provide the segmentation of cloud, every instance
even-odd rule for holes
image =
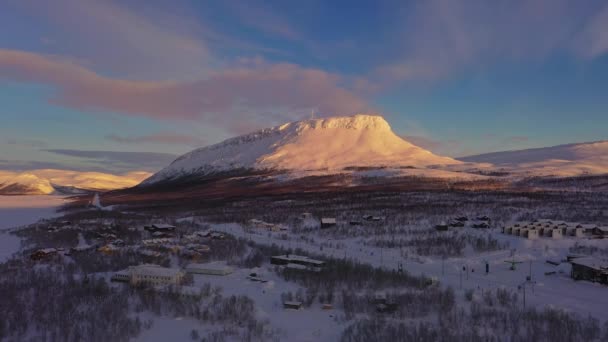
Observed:
[[[105,136],[107,140],[121,143],[132,144],[143,144],[147,143],[162,144],[187,145],[192,146],[203,146],[206,144],[205,140],[199,137],[169,133],[159,133],[155,134],[138,136],[123,136],[112,134]]]
[[[195,81],[181,82],[157,81],[135,81],[105,77],[71,61],[23,51],[0,49],[0,79],[49,85],[56,90],[50,101],[54,104],[86,111],[106,111],[158,119],[180,119],[195,120],[203,118],[229,130],[243,119],[242,113],[251,110],[267,114],[248,116],[246,120],[267,122],[269,117],[279,121],[287,121],[300,117],[314,108],[327,115],[346,115],[366,111],[370,107],[359,95],[341,84],[345,82],[342,77],[316,69],[302,67],[288,63],[270,64],[259,60],[243,61],[231,68],[211,73],[207,78]]]
[[[48,149],[43,151],[65,156],[77,158],[82,166],[82,169],[100,169],[112,172],[145,171],[157,171],[171,163],[177,156],[167,153],[145,152],[128,152],[106,151],[75,150],[73,149]],[[68,161],[66,164],[70,164]]]
[[[16,138],[7,138],[2,141],[3,144],[11,145],[16,146],[28,147],[39,148],[43,148],[47,146],[47,143],[43,141],[34,139]]]
[[[552,53],[561,52],[593,58],[608,52],[608,5],[600,7],[601,2],[588,2],[584,5],[576,1],[556,0],[505,1],[429,0],[414,3],[406,12],[400,14],[400,54],[398,58],[377,67],[373,72],[375,76],[388,82],[397,81],[437,80],[472,67],[481,67],[506,61],[537,60],[542,59]]]
[[[576,48],[580,55],[585,58],[590,59],[596,58],[607,53],[608,53],[608,4],[596,13],[586,25],[580,35],[577,37]]]
[[[173,1],[169,8],[156,8],[151,5],[136,11],[128,7],[124,1],[71,0],[38,1],[34,0],[9,0],[9,4],[40,21],[50,24],[52,31],[44,33],[44,40],[53,42],[50,52],[71,55],[88,62],[95,66],[120,74],[141,78],[166,78],[183,77],[204,72],[209,64],[215,61],[206,41],[205,36],[211,30],[192,18],[184,3],[177,4]]]
[[[261,4],[252,5],[250,1],[229,0],[224,2],[228,9],[239,18],[239,23],[246,25],[262,32],[288,39],[294,40],[303,38],[302,36],[289,22],[286,18],[275,10],[261,5]]]

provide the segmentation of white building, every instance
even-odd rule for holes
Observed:
[[[201,274],[214,275],[219,275],[221,276],[231,274],[234,270],[223,262],[215,262],[204,263],[202,264],[196,263],[192,263],[187,266],[185,270],[189,273]]]
[[[183,281],[184,274],[180,269],[166,268],[158,265],[150,264],[142,264],[144,265],[130,266],[127,270],[130,277],[130,282],[132,285],[145,284],[157,285],[166,284],[178,285]]]

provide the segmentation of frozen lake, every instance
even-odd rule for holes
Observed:
[[[20,239],[16,236],[8,233],[6,229],[14,227],[34,223],[42,218],[50,217],[58,215],[56,212],[56,208],[64,203],[64,197],[58,196],[41,196],[0,196],[0,262],[2,262],[20,249]]]

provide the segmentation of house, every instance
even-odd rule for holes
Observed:
[[[608,237],[608,227],[595,227],[594,229],[593,227],[592,234],[595,236],[604,237]]]
[[[538,231],[535,229],[527,229],[524,236],[525,237],[528,239],[537,239],[539,236]]]
[[[144,229],[151,232],[171,232],[175,231],[176,227],[172,225],[168,224],[151,224],[153,225],[148,225],[144,226]]]
[[[573,259],[570,262],[572,266],[571,273],[571,277],[576,280],[585,280],[595,282],[599,282],[604,284],[608,284],[608,262],[604,260],[597,259],[593,257],[582,257]]]
[[[444,222],[441,223],[435,226],[435,229],[438,231],[448,231],[448,225]]]
[[[305,267],[300,269],[319,272],[325,265],[325,262],[323,261],[312,259],[308,257],[290,254],[285,255],[275,256],[271,257],[271,264],[285,266],[289,266],[289,268],[296,269],[297,265]]]
[[[585,235],[584,229],[582,227],[572,226],[568,226],[566,230],[566,234],[570,236],[579,237],[584,237]]]
[[[478,221],[490,221],[490,218],[489,217],[484,215],[485,216],[479,216],[475,219]]]
[[[301,307],[302,309],[302,302],[296,301],[287,301],[283,303],[284,308],[286,309],[290,309],[299,310]]]
[[[30,258],[37,261],[49,258],[57,254],[58,250],[54,248],[44,248],[46,249],[41,249],[34,252],[30,255]]]
[[[464,216],[461,216],[454,219],[457,221],[463,222],[468,221],[468,217]]]
[[[168,268],[152,264],[143,264],[136,266],[130,266],[127,270],[130,277],[130,283],[133,285],[145,284],[154,285],[160,285],[165,284],[178,285],[183,281],[184,274],[180,269]]]
[[[449,224],[450,227],[464,227],[465,225],[464,221],[452,220]]]
[[[336,219],[334,218],[321,218],[321,228],[327,228],[331,227],[336,226]]]
[[[352,226],[355,226],[363,224],[362,223],[362,222],[358,220],[351,220],[350,222],[349,220],[349,224]]]
[[[188,265],[185,269],[188,273],[200,274],[213,275],[217,275],[221,276],[231,274],[234,270],[223,262],[215,262],[210,262],[201,264],[197,263],[192,263]]]
[[[312,214],[312,213],[305,212],[305,213],[300,214],[299,219],[302,220],[307,220],[312,219],[314,218]]]
[[[554,239],[558,239],[562,238],[563,234],[562,233],[562,229],[558,228],[546,228],[548,229],[544,229],[543,232],[546,237],[550,237]]]
[[[490,228],[490,225],[486,222],[477,222],[472,225],[473,228]]]

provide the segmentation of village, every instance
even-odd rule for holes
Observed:
[[[101,210],[93,208],[56,218],[43,220],[15,231],[22,240],[21,261],[33,269],[75,268],[84,282],[106,281],[113,291],[128,291],[141,297],[154,296],[158,300],[205,307],[212,296],[221,294],[224,298],[249,298],[257,309],[264,313],[256,319],[261,328],[256,334],[263,339],[298,335],[303,340],[333,341],[360,322],[356,315],[378,318],[427,317],[429,310],[439,315],[446,306],[483,305],[497,301],[504,303],[501,312],[526,309],[547,310],[554,304],[571,312],[580,312],[580,303],[592,303],[584,311],[595,317],[603,318],[608,279],[608,269],[604,221],[590,223],[525,216],[521,219],[505,220],[505,214],[490,215],[488,210],[459,211],[450,216],[438,215],[432,220],[413,220],[409,224],[391,211],[305,211],[276,216],[251,213],[234,217],[238,222],[220,222],[195,213],[175,214],[154,214]],[[155,317],[155,325],[141,335],[154,334],[161,326],[183,324],[169,318]],[[408,296],[426,298],[418,304],[411,304]],[[199,323],[187,321],[199,335]],[[440,302],[453,297],[453,305]],[[305,323],[293,326],[293,320]]]

